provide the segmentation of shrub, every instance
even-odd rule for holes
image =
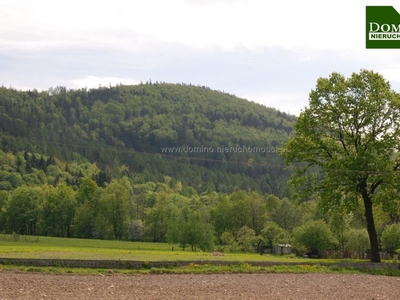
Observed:
[[[337,243],[329,227],[325,222],[321,220],[315,221],[309,221],[303,225],[298,227],[294,229],[293,233],[294,243],[295,248],[301,249],[304,248],[313,253],[320,253],[321,251],[329,249],[336,245]]]
[[[363,253],[369,249],[370,247],[368,232],[364,229],[352,229],[345,233],[346,244],[345,245],[345,249],[351,252],[356,252],[358,257],[363,257]]]
[[[381,240],[383,248],[389,251],[394,251],[399,248],[400,248],[400,224],[391,224],[393,225],[386,226],[383,232],[382,233]]]

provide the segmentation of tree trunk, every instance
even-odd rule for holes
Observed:
[[[363,201],[364,201],[365,216],[367,224],[367,229],[369,237],[371,249],[371,262],[379,262],[381,261],[379,251],[379,245],[378,238],[374,222],[373,211],[372,202],[366,190],[362,192]]]

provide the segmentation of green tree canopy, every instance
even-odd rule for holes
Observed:
[[[244,226],[238,230],[237,236],[236,238],[239,245],[244,252],[248,252],[252,250],[255,242],[256,242],[256,238],[255,231],[247,226]]]
[[[289,239],[289,235],[288,232],[274,222],[267,222],[261,232],[261,235],[264,240],[264,243],[268,246],[272,248],[275,244],[284,243],[288,243]]]
[[[349,251],[357,252],[356,253],[358,257],[363,257],[363,253],[368,250],[369,244],[368,234],[366,230],[367,229],[349,229],[345,234],[346,243],[345,248]]]
[[[0,189],[10,190],[24,183],[39,184],[42,180],[38,174],[27,174],[39,169],[48,174],[47,183],[56,185],[61,181],[79,187],[79,181],[64,174],[62,165],[52,163],[49,156],[68,161],[74,156],[97,164],[103,171],[93,173],[75,169],[74,173],[82,171],[84,177],[91,177],[101,187],[112,179],[137,174],[136,184],[151,181],[159,182],[167,175],[187,186],[191,186],[198,193],[203,193],[208,189],[230,193],[242,189],[268,193],[272,192],[281,197],[291,195],[285,186],[289,175],[279,154],[265,149],[275,149],[288,138],[295,117],[231,95],[192,85],[159,83],[92,89],[69,90],[64,87],[57,87],[42,92],[20,91],[10,88],[0,87],[0,150],[6,152],[24,151],[25,155],[16,160],[7,158],[3,159],[0,151]],[[212,152],[190,152],[177,150],[181,146],[215,148]],[[257,149],[261,151],[214,151],[223,146]],[[18,169],[23,178],[10,176],[1,166]],[[40,155],[32,155],[33,148]],[[77,199],[80,205],[82,200],[80,194]]]
[[[396,251],[394,250],[400,249],[400,224],[393,224],[386,227],[385,228],[382,234],[382,243],[383,247],[387,250]]]
[[[46,201],[44,201],[42,211],[43,218],[43,222],[46,228],[46,233],[54,236],[71,237],[71,228],[75,213],[76,205],[75,193],[72,188],[63,184],[61,184],[56,187],[49,190],[48,195]]]
[[[321,251],[326,250],[332,247],[337,243],[333,235],[328,226],[325,222],[321,220],[316,221],[310,221],[294,229],[293,233],[294,245],[295,247],[299,248],[303,247],[312,253],[317,253]]]
[[[398,170],[400,166],[399,156],[400,120],[400,95],[392,90],[389,83],[381,75],[371,71],[363,70],[359,73],[353,73],[349,79],[338,73],[332,73],[329,78],[319,78],[315,89],[311,91],[309,98],[309,107],[304,109],[295,123],[295,134],[284,146],[280,152],[287,163],[294,165],[295,171],[291,181],[298,189],[299,195],[308,200],[311,194],[317,194],[326,208],[345,205],[349,210],[353,210],[358,203],[358,199],[362,198],[372,254],[371,261],[380,262],[378,239],[374,221],[373,205],[380,202],[392,201],[394,197],[394,192],[399,179]]]
[[[39,217],[39,203],[41,195],[38,189],[32,187],[22,186],[17,188],[13,191],[9,200],[6,208],[7,212],[7,232],[14,232],[20,234],[28,234],[32,235],[36,234],[36,229],[37,221]]]

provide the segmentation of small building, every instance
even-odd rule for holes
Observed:
[[[288,254],[292,253],[292,246],[289,244],[278,244],[272,247],[270,246],[265,246],[261,247],[260,252],[261,255],[265,253],[278,254]]]
[[[288,254],[292,253],[292,246],[289,244],[277,244],[279,245],[275,245],[272,250],[273,250],[273,253],[278,254]]]

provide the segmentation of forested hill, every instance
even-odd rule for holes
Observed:
[[[288,193],[286,183],[289,175],[276,151],[292,130],[293,116],[278,111],[228,94],[212,90],[208,88],[182,84],[148,83],[134,86],[121,86],[93,89],[68,90],[60,86],[45,92],[18,90],[0,87],[0,129],[1,151],[16,154],[24,151],[26,156],[32,155],[54,157],[67,163],[94,162],[102,171],[104,181],[119,176],[128,176],[133,182],[164,181],[165,176],[169,176],[173,182],[180,181],[185,185],[193,187],[199,192],[214,190],[221,192],[230,192],[241,189],[258,191],[284,196]]]

